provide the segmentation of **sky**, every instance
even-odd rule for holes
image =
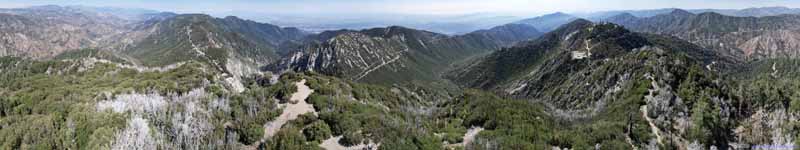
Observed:
[[[22,7],[51,4],[60,5],[71,5],[104,6],[130,8],[142,8],[183,13],[217,13],[238,11],[243,12],[296,14],[373,14],[382,13],[405,14],[459,14],[482,13],[497,13],[523,15],[528,14],[539,14],[555,12],[586,12],[610,10],[626,10],[664,8],[681,8],[685,9],[704,8],[737,8],[783,6],[796,8],[800,7],[800,0],[0,0],[0,7]]]

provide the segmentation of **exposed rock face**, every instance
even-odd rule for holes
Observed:
[[[295,28],[282,28],[277,26],[245,20],[234,17],[216,18],[205,15],[181,15],[144,11],[111,10],[98,8],[82,7],[41,6],[21,9],[0,9],[0,56],[15,56],[42,59],[52,58],[65,52],[83,49],[96,49],[114,52],[118,57],[137,65],[159,66],[168,65],[192,59],[210,61],[216,61],[222,69],[226,63],[221,59],[231,57],[250,64],[265,64],[277,60],[279,47],[285,43],[305,37],[306,33]],[[214,58],[194,57],[203,54]]]
[[[299,41],[308,34],[295,28],[284,28],[268,24],[245,20],[234,17],[216,18],[206,15],[178,15],[170,13],[130,12],[119,10],[106,10],[91,8],[75,7],[43,6],[20,9],[0,9],[0,56],[13,56],[40,59],[81,59],[87,57],[93,57],[118,63],[122,66],[135,68],[166,67],[179,65],[187,61],[196,61],[205,63],[222,72],[221,77],[233,91],[240,92],[244,90],[241,80],[242,77],[258,72],[257,67],[276,61],[280,57],[278,49],[284,44]]]
[[[530,25],[511,24],[457,36],[452,36],[394,26],[385,28],[379,28],[357,31],[346,30],[326,32],[310,38],[319,42],[304,46],[302,51],[294,53],[291,57],[283,59],[280,63],[269,66],[268,70],[278,71],[282,70],[313,71],[361,81],[388,82],[397,81],[426,80],[436,78],[435,74],[439,73],[451,63],[521,41],[537,37],[542,34]]]
[[[671,13],[644,18],[633,18],[625,14],[610,18],[605,21],[621,24],[634,31],[644,32],[668,35],[672,35],[710,49],[713,49],[723,54],[743,60],[752,60],[766,58],[797,58],[800,54],[800,16],[796,15],[785,15],[762,17],[739,17],[727,16],[716,13],[709,13],[693,14],[683,10],[676,10]]]
[[[368,73],[367,71],[390,65],[386,67],[402,67],[391,64],[406,52],[409,48],[405,43],[406,39],[402,36],[397,36],[389,38],[373,38],[361,33],[352,32],[342,34],[331,39],[325,43],[312,47],[307,53],[296,53],[286,62],[288,66],[300,70],[304,70],[315,71],[327,74],[342,75],[355,75],[352,79],[357,79]]]
[[[155,31],[146,27],[166,18],[176,15],[171,13],[161,13],[145,11],[140,13],[130,12],[124,18],[110,10],[104,11],[82,7],[40,6],[36,7],[15,9],[0,9],[0,40],[0,56],[15,56],[42,59],[51,58],[68,51],[83,49],[98,49],[116,51],[131,47]]]
[[[121,20],[108,19],[98,16],[94,16],[73,12],[67,9],[62,9],[58,8],[34,10],[28,11],[0,11],[0,44],[0,56],[18,56],[38,58],[45,58],[52,57],[64,51],[73,50],[84,48],[101,47],[106,45],[101,41],[109,41],[130,28]]]
[[[785,146],[793,146],[796,136],[792,134],[792,130],[787,128],[798,119],[798,115],[784,109],[774,110],[770,110],[760,109],[742,122],[742,124],[735,129],[736,139],[738,143],[749,143],[766,145]]]

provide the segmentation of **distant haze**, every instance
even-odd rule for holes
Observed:
[[[548,13],[557,11],[570,12],[642,9],[665,8],[681,8],[685,9],[706,8],[717,8],[734,9],[750,7],[764,7],[773,6],[800,7],[800,1],[796,0],[116,0],[112,1],[106,0],[4,0],[0,3],[0,7],[21,7],[52,4],[59,5],[77,5],[145,8],[182,13],[200,13],[247,12],[292,14],[353,14],[376,13],[403,14],[459,14],[482,13],[496,13],[520,15],[527,15]]]
[[[800,7],[800,0],[112,0],[1,0],[0,7],[14,8],[43,5],[111,7],[124,8],[140,8],[180,13],[198,13],[209,14],[216,17],[236,16],[247,19],[288,27],[297,27],[307,31],[316,32],[340,29],[362,29],[395,25],[403,26],[448,34],[461,34],[481,29],[485,29],[527,18],[555,12],[565,12],[573,14],[587,14],[594,12],[613,10],[638,10],[662,8],[699,9],[737,9],[757,7]]]

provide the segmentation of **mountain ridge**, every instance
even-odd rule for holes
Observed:
[[[483,30],[456,36],[449,36],[442,34],[396,26],[368,29],[358,31],[350,30],[341,30],[321,33],[318,37],[311,37],[321,42],[304,47],[307,51],[300,51],[289,58],[285,59],[279,64],[268,66],[268,70],[276,71],[287,70],[301,71],[305,70],[318,71],[324,74],[357,80],[364,78],[374,83],[380,83],[419,80],[408,77],[414,77],[425,80],[435,80],[439,71],[456,61],[460,60],[521,41],[537,37],[541,34],[535,28],[525,25],[506,25],[487,30]],[[367,75],[374,72],[390,78],[386,79]],[[407,74],[403,76],[391,75],[393,72]],[[356,61],[361,67],[353,66]]]
[[[623,20],[608,20],[606,21],[617,23],[627,27],[635,31],[669,35],[678,37],[708,48],[717,50],[724,54],[744,60],[754,60],[764,58],[793,57],[797,57],[797,51],[793,51],[797,46],[797,37],[795,32],[799,29],[797,25],[798,15],[785,15],[761,17],[742,17],[728,16],[713,12],[708,12],[699,14],[688,14],[684,13],[676,14],[664,14],[646,18],[631,19]]]

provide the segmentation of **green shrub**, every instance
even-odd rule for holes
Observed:
[[[323,121],[317,121],[311,124],[303,130],[303,134],[306,136],[309,141],[319,142],[320,143],[324,140],[330,138],[332,135],[332,131],[331,131],[329,126]]]
[[[345,146],[352,146],[357,145],[363,143],[364,139],[363,135],[359,134],[361,133],[351,132],[346,132],[343,134],[343,138],[340,139],[339,143]]]
[[[241,143],[248,144],[246,145],[252,144],[258,141],[263,137],[264,131],[263,124],[247,124],[240,128],[238,132],[240,135],[239,139]]]

